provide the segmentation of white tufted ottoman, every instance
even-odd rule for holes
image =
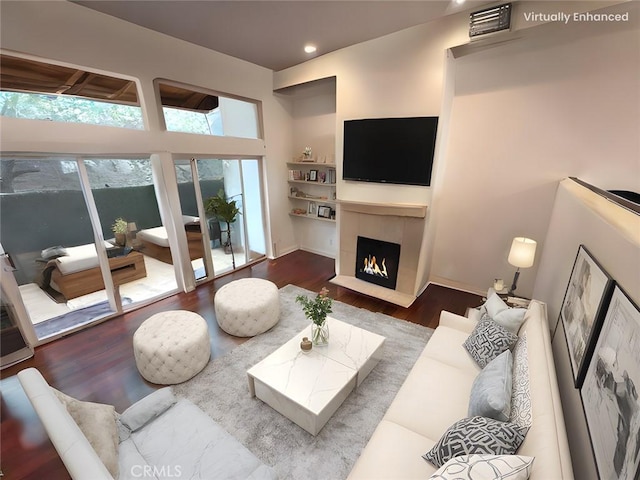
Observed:
[[[217,321],[220,327],[226,332],[232,335],[242,337],[249,337],[265,332],[279,322],[280,311],[279,294],[275,284],[266,280],[254,278],[247,278],[234,281],[223,286],[215,295],[214,304]]]
[[[136,364],[139,371],[144,378],[152,383],[169,385],[183,382],[191,378],[203,369],[209,361],[210,355],[210,342],[206,321],[198,314],[188,311],[177,310],[157,313],[143,322],[133,335],[133,345]]]

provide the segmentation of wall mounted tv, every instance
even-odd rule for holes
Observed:
[[[409,118],[383,118],[348,120],[344,121],[343,180],[426,186],[430,186],[438,121],[438,117],[411,117]]]

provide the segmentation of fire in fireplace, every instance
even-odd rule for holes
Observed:
[[[356,278],[388,288],[392,289],[396,288],[400,250],[399,244],[358,236],[357,238],[356,261]]]

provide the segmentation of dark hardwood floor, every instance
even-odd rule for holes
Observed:
[[[140,324],[151,315],[160,311],[182,309],[197,312],[207,320],[211,337],[212,359],[222,356],[244,340],[230,336],[220,330],[215,319],[213,300],[216,290],[228,282],[245,277],[265,278],[275,283],[280,288],[290,283],[314,291],[327,287],[332,298],[342,302],[433,328],[437,327],[440,311],[444,309],[463,315],[468,307],[478,306],[482,297],[436,285],[430,285],[408,310],[328,283],[334,273],[333,259],[301,251],[297,251],[277,259],[259,263],[198,287],[195,291],[176,295],[135,311],[115,318],[37,348],[33,358],[3,370],[0,374],[1,406],[0,468],[7,479],[66,479],[70,478],[24,393],[15,374],[26,367],[37,367],[52,386],[82,400],[111,404],[120,412],[160,386],[147,383],[137,371],[132,351],[132,336]]]

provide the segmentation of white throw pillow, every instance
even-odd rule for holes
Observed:
[[[117,414],[113,406],[104,404],[80,401],[61,392],[51,387],[54,394],[65,407],[113,477],[118,478],[119,469],[118,462],[118,430],[116,422]]]
[[[501,299],[495,291],[488,295],[487,300],[484,304],[488,315],[492,318],[495,318],[495,316],[504,310],[506,310],[510,307]]]
[[[500,312],[494,317],[492,317],[494,321],[508,330],[514,334],[518,334],[520,328],[524,321],[524,317],[528,309],[522,308],[509,308]]]
[[[429,480],[499,480],[503,479],[516,480],[527,480],[530,476],[534,457],[511,455],[495,455],[473,454],[471,455],[462,455],[451,459],[432,475]]]
[[[524,317],[526,313],[527,309],[523,308],[510,308],[499,296],[493,289],[490,289],[487,298],[487,300],[483,306],[484,310],[494,321],[511,332],[517,335],[521,325],[524,321]]]

